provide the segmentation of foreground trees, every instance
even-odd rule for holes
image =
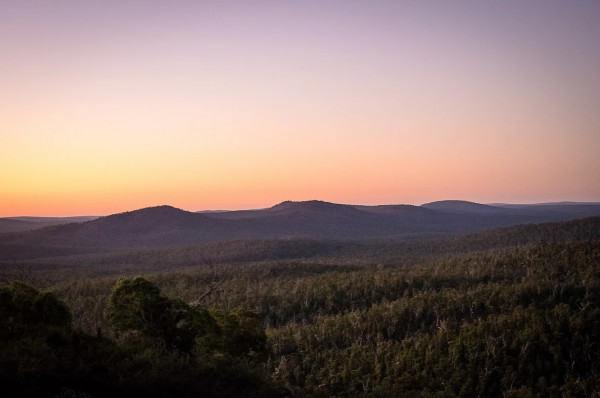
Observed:
[[[209,334],[218,334],[220,331],[215,320],[206,309],[191,306],[179,299],[170,299],[161,295],[158,287],[154,283],[139,277],[134,279],[122,279],[118,281],[110,296],[109,319],[117,336],[129,333],[136,337],[141,337],[151,339],[163,344],[166,349],[171,350],[178,349],[188,353],[192,350],[197,339]]]
[[[15,282],[7,287],[0,288],[0,323],[2,327],[0,331],[0,341],[16,340],[26,337],[42,337],[51,334],[59,335],[69,333],[71,325],[71,314],[69,308],[52,293],[41,293],[27,285],[19,282]]]
[[[3,387],[3,396],[49,396],[107,396],[123,392],[153,396],[266,396],[269,391],[261,366],[266,338],[261,319],[254,313],[237,309],[228,313],[216,312],[214,317],[207,309],[189,305],[183,301],[162,296],[157,286],[143,278],[119,280],[110,296],[109,319],[115,332],[115,340],[102,337],[99,333],[94,337],[72,329],[70,312],[68,307],[51,293],[42,293],[31,287],[17,282],[0,289],[0,383]]]
[[[256,357],[265,352],[266,337],[261,317],[250,311],[236,308],[227,313],[217,310],[210,311],[196,305],[190,305],[179,299],[170,299],[161,295],[158,286],[142,277],[132,279],[122,279],[118,281],[109,298],[109,319],[117,335],[130,340],[146,340],[163,345],[169,351],[178,350],[188,354],[192,352],[217,352],[241,358],[249,358]]]

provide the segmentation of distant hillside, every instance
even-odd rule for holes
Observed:
[[[573,202],[520,205],[500,204],[481,204],[472,202],[457,200],[447,200],[427,203],[420,206],[431,210],[432,209],[448,213],[458,214],[466,216],[475,215],[483,215],[489,220],[496,222],[500,225],[505,221],[509,225],[514,225],[528,222],[535,223],[555,221],[563,221],[600,215],[600,203],[577,203]]]
[[[59,225],[71,223],[79,223],[89,221],[99,217],[93,216],[77,216],[75,217],[12,217],[0,218],[0,233],[19,232],[28,231],[49,226]]]
[[[527,214],[538,215],[544,217],[553,217],[557,220],[563,220],[586,217],[597,214],[597,210],[600,206],[600,203],[596,203],[592,202],[588,203],[566,202],[561,202],[559,203],[523,204],[498,204],[493,206],[495,207],[505,209],[510,211],[515,214]]]
[[[9,232],[18,232],[31,230],[36,228],[34,224],[29,222],[19,220],[0,218],[0,233]]]
[[[442,201],[431,202],[420,206],[424,208],[456,213],[477,214],[497,214],[506,213],[505,209],[489,205],[481,204],[473,202],[458,200],[446,200]]]
[[[577,206],[600,205],[600,202],[581,202],[565,201],[560,202],[548,202],[529,204],[521,204],[499,203],[488,203],[488,205],[493,206],[499,207],[514,208],[520,208],[536,206],[570,206],[572,205]]]
[[[11,263],[12,260],[28,260],[25,264],[41,269],[64,270],[70,274],[75,273],[82,275],[135,274],[217,264],[256,262],[273,262],[297,260],[299,264],[328,264],[335,270],[346,270],[377,266],[409,266],[426,262],[446,259],[450,256],[462,255],[466,253],[492,251],[498,253],[520,247],[550,243],[579,241],[600,242],[600,216],[582,219],[561,222],[512,226],[472,233],[431,237],[409,237],[354,240],[292,238],[254,239],[233,240],[221,242],[202,242],[169,247],[133,248],[94,253],[74,247],[70,252],[40,248],[18,252],[4,252],[5,258],[0,264],[6,273],[15,273],[22,269],[18,263]]]
[[[48,227],[27,232],[0,235],[0,261],[15,258],[23,258],[23,253],[56,253],[54,255],[110,251],[131,248],[140,248],[250,239],[303,238],[318,239],[371,239],[443,235],[472,232],[513,225],[558,221],[600,215],[600,205],[551,205],[535,206],[513,209],[460,201],[447,201],[430,203],[422,206],[399,205],[371,206],[342,205],[320,201],[290,202],[286,201],[267,209],[243,211],[228,211],[212,213],[194,213],[168,206],[153,207],[102,217],[91,221]]]

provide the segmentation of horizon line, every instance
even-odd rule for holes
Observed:
[[[213,209],[189,210],[179,207],[167,204],[163,204],[140,207],[129,210],[113,212],[100,215],[96,214],[53,215],[46,216],[32,215],[0,216],[1,219],[38,218],[63,218],[86,217],[95,217],[99,218],[117,214],[121,214],[140,210],[161,207],[171,207],[180,210],[192,213],[198,213],[246,211],[256,211],[268,209],[283,203],[289,202],[296,203],[318,202],[342,205],[351,206],[413,206],[418,207],[429,204],[444,202],[462,202],[490,206],[533,206],[537,205],[541,206],[546,205],[600,205],[600,201],[571,201],[567,200],[559,201],[537,202],[523,202],[519,203],[503,202],[478,202],[462,199],[445,199],[422,203],[417,205],[408,203],[392,203],[370,204],[369,205],[354,203],[342,203],[326,201],[318,199],[312,199],[310,200],[286,200],[277,203],[272,206],[257,208],[223,209]]]

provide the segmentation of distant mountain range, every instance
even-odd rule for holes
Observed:
[[[314,200],[299,202],[286,201],[269,208],[256,210],[205,212],[194,213],[168,206],[153,207],[87,220],[83,218],[61,219],[71,223],[44,227],[29,231],[0,234],[0,261],[12,258],[11,253],[39,252],[49,256],[131,248],[173,246],[182,244],[250,239],[284,238],[295,237],[339,239],[367,239],[439,235],[479,231],[503,226],[568,220],[600,215],[600,203],[575,203],[528,205],[487,205],[463,201],[443,201],[428,203],[420,206],[404,205],[392,205],[370,206],[338,204]],[[48,220],[0,219],[4,222],[24,223],[57,222],[61,220]]]

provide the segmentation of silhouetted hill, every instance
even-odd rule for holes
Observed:
[[[376,214],[385,215],[430,215],[435,213],[429,209],[412,205],[377,205],[371,206],[357,205],[352,206],[357,209]]]
[[[482,214],[497,214],[507,212],[507,210],[502,208],[473,202],[458,200],[446,200],[442,201],[431,202],[421,205],[421,207],[448,212],[459,213]]]
[[[108,251],[126,248],[138,248],[250,239],[304,238],[323,239],[371,239],[416,236],[426,236],[472,232],[512,225],[558,221],[600,215],[600,205],[590,205],[582,206],[570,205],[539,206],[511,209],[460,201],[435,202],[421,206],[398,205],[372,206],[343,205],[319,201],[294,202],[286,201],[267,209],[243,211],[230,211],[211,213],[194,213],[168,206],[153,207],[107,216],[83,223],[54,226],[21,233],[4,234],[0,236],[0,260],[37,257],[37,253],[53,253],[54,255]]]
[[[70,224],[40,229],[19,235],[19,240],[23,240],[29,243],[38,242],[55,245],[67,245],[71,243],[88,247],[109,247],[146,246],[195,241],[202,238],[202,232],[208,233],[216,224],[205,215],[186,211],[169,206],[158,206],[101,217],[95,220],[79,224]]]
[[[266,216],[273,216],[288,217],[300,215],[304,217],[318,216],[329,217],[348,217],[359,216],[359,212],[353,206],[314,200],[309,201],[285,201],[265,209],[234,211],[222,211],[202,214],[209,214],[216,218],[227,219],[262,218]]]
[[[347,215],[354,216],[358,214],[358,212],[355,207],[350,205],[338,204],[316,200],[310,200],[308,201],[285,201],[274,206],[266,210],[271,213],[287,213],[287,214],[299,212],[303,212],[306,214],[333,215]]]

